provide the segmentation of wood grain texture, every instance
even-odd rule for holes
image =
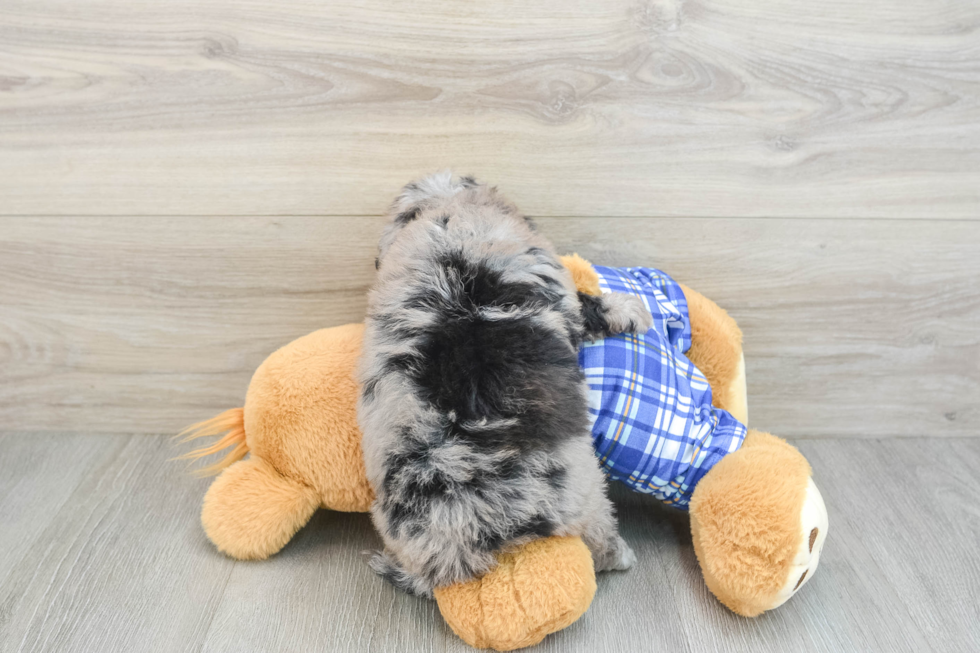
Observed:
[[[0,353],[3,414],[0,423],[8,429],[64,429],[147,433],[172,432],[223,407],[241,406],[252,371],[275,349],[317,328],[362,320],[381,222],[377,219],[214,219],[192,218],[90,219],[17,219],[0,222]]]
[[[56,517],[64,504],[70,500],[78,485],[94,468],[98,468],[117,455],[126,438],[119,436],[106,437],[100,434],[87,434],[64,438],[58,435],[33,435],[29,438],[0,434],[0,546],[0,585],[5,585],[8,573],[32,548],[46,544],[37,542],[38,538]]]
[[[375,575],[368,566],[365,551],[383,547],[367,515],[319,511],[311,522],[280,554],[265,562],[238,564],[233,572],[202,649],[202,653],[232,653],[250,651],[445,651],[447,638],[456,638],[442,619],[434,602],[421,600],[398,591]]]
[[[863,545],[850,559],[856,579],[863,583],[874,583],[876,598],[894,593],[902,608],[889,607],[881,612],[898,616],[926,638],[928,644],[911,647],[894,646],[892,650],[907,648],[942,651],[967,650],[980,646],[980,561],[975,554],[980,537],[980,439],[944,441],[929,439],[893,441],[848,442],[842,447],[836,443],[810,441],[799,446],[811,462],[830,512],[832,535],[842,543],[862,539]],[[876,628],[866,625],[866,619],[855,616],[870,637],[881,638]]]
[[[0,480],[33,472],[34,492],[23,487],[0,494],[0,521],[33,538],[33,545],[0,578],[0,653],[228,651],[471,651],[445,626],[434,604],[393,590],[370,572],[360,552],[380,545],[367,516],[321,511],[281,553],[264,562],[233,563],[214,550],[201,533],[197,514],[206,483],[183,475],[182,466],[166,461],[174,452],[166,438],[62,434],[45,439],[14,434],[0,438]],[[809,459],[828,506],[831,528],[817,575],[785,606],[752,620],[736,617],[706,591],[692,547],[687,516],[616,484],[612,487],[624,536],[636,550],[639,559],[632,570],[599,575],[597,596],[585,617],[529,651],[614,653],[642,643],[680,652],[748,650],[763,653],[790,651],[820,652],[969,651],[980,641],[980,569],[974,552],[980,533],[980,438],[894,438],[883,440],[813,439],[794,442]],[[67,498],[45,527],[27,533],[18,517],[42,495]],[[50,456],[54,439],[65,452],[94,455],[85,466],[69,456]]]
[[[0,221],[0,429],[167,433],[241,403],[252,372],[275,348],[317,328],[361,320],[374,271],[372,263],[381,221],[377,218],[19,218]],[[980,223],[967,221],[644,219],[548,218],[537,222],[561,251],[576,251],[600,264],[657,266],[712,298],[734,315],[745,332],[751,425],[787,436],[979,435],[980,424]]]
[[[749,425],[792,437],[827,436],[879,437],[929,435],[980,435],[980,263],[980,222],[809,220],[655,220],[621,219],[550,223],[542,226],[561,251],[575,250],[598,264],[657,266],[712,299],[731,313],[743,330],[748,382]]]
[[[102,440],[115,446],[115,454],[87,468],[88,455],[34,468],[34,490],[8,494],[0,505],[0,523],[32,501],[34,494],[63,493],[67,484],[72,495],[36,537],[28,553],[9,572],[0,587],[0,648],[1,652],[52,651],[62,652],[199,651],[234,562],[217,554],[205,537],[197,518],[207,482],[188,477],[183,465],[167,461],[175,452],[170,439],[103,435]],[[80,448],[92,439],[61,434],[50,438],[18,438],[42,451],[58,439],[64,446]],[[72,485],[80,470],[86,473],[81,483]],[[3,467],[0,475],[17,471]]]
[[[380,0],[358,2],[142,0],[7,0],[0,8],[0,192],[3,214],[169,215],[377,215],[400,185],[419,173],[450,166],[501,183],[531,215],[591,215],[977,218],[980,212],[980,5],[970,0],[873,0],[857,4],[849,0],[640,0],[462,3],[441,0],[400,6]]]

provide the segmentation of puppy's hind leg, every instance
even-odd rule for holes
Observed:
[[[433,598],[433,587],[423,579],[409,574],[394,557],[389,551],[374,552],[368,564],[377,574],[397,588],[407,593],[429,599]]]
[[[618,570],[628,569],[636,559],[635,554],[619,533],[613,504],[607,496],[606,479],[592,450],[591,442],[586,442],[581,451],[572,451],[569,467],[576,470],[575,475],[581,481],[576,485],[567,489],[572,494],[579,494],[579,499],[576,503],[580,506],[577,517],[562,534],[581,536],[592,555],[595,571]]]
[[[611,503],[604,495],[603,500],[606,505],[604,509],[593,514],[591,519],[582,533],[582,538],[592,554],[595,570],[597,572],[613,570],[625,570],[630,568],[636,560],[635,553],[618,532],[616,520]]]
[[[622,333],[639,335],[647,332],[653,326],[653,319],[640,297],[623,293],[607,293],[597,296],[579,292],[578,294],[582,309],[582,315],[586,338],[594,340]]]

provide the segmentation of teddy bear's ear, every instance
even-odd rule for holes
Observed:
[[[591,263],[578,255],[577,252],[569,255],[561,256],[560,259],[563,265],[568,269],[572,276],[578,291],[590,295],[597,296],[601,294],[598,275],[593,268]]]

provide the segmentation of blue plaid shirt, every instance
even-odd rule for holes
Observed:
[[[655,319],[653,327],[643,336],[619,335],[583,345],[578,356],[589,386],[589,411],[596,454],[609,476],[678,508],[687,509],[690,497],[699,479],[724,456],[740,448],[747,429],[728,412],[712,407],[712,391],[706,378],[685,355],[691,344],[691,332],[686,299],[680,286],[663,272],[649,268],[612,268],[596,266],[602,292],[621,292],[640,296]]]

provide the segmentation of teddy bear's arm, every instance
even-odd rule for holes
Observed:
[[[686,355],[708,380],[712,389],[714,405],[730,413],[743,424],[747,424],[748,412],[747,406],[744,359],[742,349],[742,333],[734,319],[714,302],[684,284],[680,284],[688,304],[688,311],[691,328],[691,346]]]
[[[706,377],[712,388],[714,406],[728,411],[743,424],[747,424],[747,409],[744,360],[742,352],[742,333],[734,319],[714,302],[684,284],[680,284],[688,304],[692,344],[687,356]],[[591,263],[577,254],[571,254],[560,257],[562,264],[569,270],[579,292],[588,295],[597,296],[601,294],[598,276]]]

